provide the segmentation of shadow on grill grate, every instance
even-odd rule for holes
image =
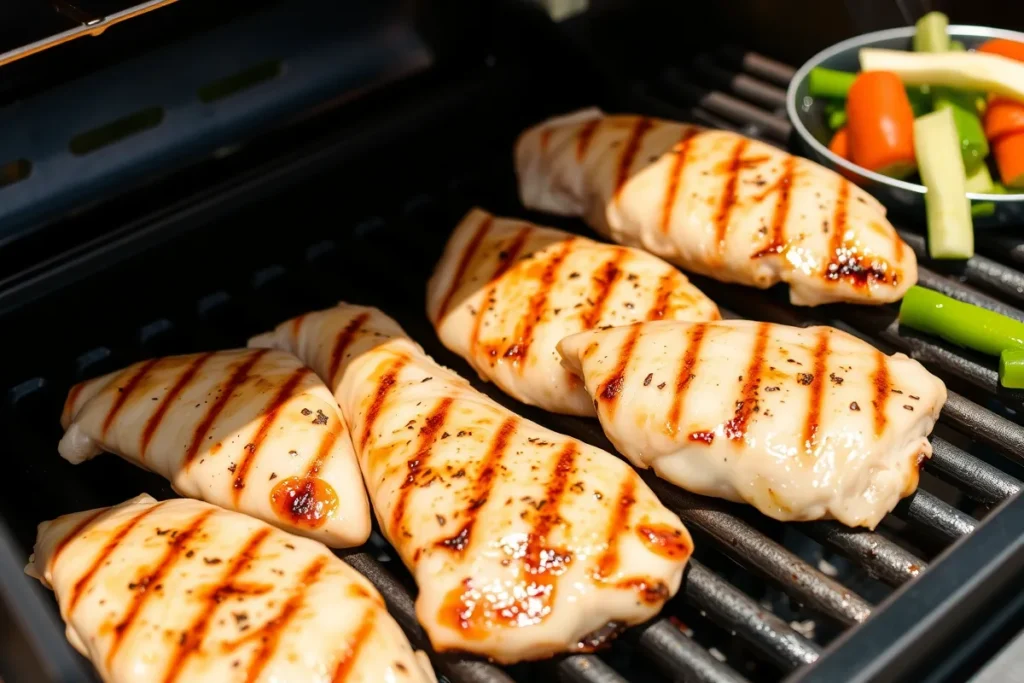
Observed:
[[[433,657],[439,672],[454,682],[492,682],[551,678],[591,683],[631,680],[776,681],[816,659],[833,638],[868,618],[874,606],[927,569],[931,561],[957,539],[971,533],[991,508],[1020,492],[1024,430],[1009,419],[1024,403],[1024,393],[999,391],[991,362],[898,329],[892,307],[794,309],[774,290],[761,294],[695,277],[694,282],[720,304],[726,317],[746,317],[798,325],[826,323],[843,327],[888,351],[903,350],[923,361],[954,388],[932,441],[935,451],[916,494],[903,501],[875,533],[826,522],[783,525],[757,515],[750,509],[686,493],[652,476],[644,476],[656,493],[693,530],[698,546],[680,594],[657,620],[629,631],[608,651],[501,669],[479,661],[446,655]],[[203,235],[184,237],[152,257],[96,275],[78,289],[51,298],[36,316],[60,316],[66,339],[40,341],[27,334],[24,346],[39,341],[38,357],[72,346],[75,355],[28,364],[8,391],[1,416],[4,432],[14,436],[10,451],[40,461],[20,473],[19,494],[1,503],[23,548],[32,546],[36,522],[65,512],[116,503],[143,489],[163,498],[173,495],[165,481],[109,456],[75,468],[55,455],[60,407],[69,385],[149,356],[243,345],[247,337],[301,312],[345,299],[382,307],[440,362],[469,378],[477,377],[466,364],[441,346],[424,314],[424,283],[455,221],[475,203],[495,212],[519,213],[506,150],[494,167],[406,201],[397,215],[376,217],[342,230],[322,223],[271,246],[248,240],[244,218],[218,227],[237,251],[226,259],[217,249],[206,249]],[[696,63],[696,74],[748,101],[697,86],[678,69],[661,74],[637,96],[637,109],[728,127],[778,144],[785,143],[789,124],[778,117],[784,68],[761,59],[745,59],[749,73],[736,75],[729,63],[704,56]],[[922,282],[960,298],[999,309],[1019,319],[1021,272],[977,256],[958,277],[921,270]],[[415,646],[430,649],[413,611],[414,586],[395,554],[376,534],[369,546],[344,558],[373,581]],[[493,388],[476,383],[485,393],[529,418],[612,451],[597,422],[548,414],[517,404]],[[290,205],[305,207],[297,218],[293,208],[254,208],[249,219],[316,222],[311,211],[324,210],[307,192]],[[537,221],[579,231],[580,225],[537,216]],[[177,273],[173,291],[166,289],[169,273]],[[910,235],[911,245],[921,252],[920,239]]]

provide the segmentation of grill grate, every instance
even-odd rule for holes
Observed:
[[[990,508],[1018,494],[1024,430],[1008,418],[1024,403],[1022,392],[997,391],[995,371],[987,360],[898,329],[892,307],[793,309],[774,291],[760,294],[694,277],[727,314],[801,325],[825,322],[848,329],[887,350],[907,350],[962,392],[951,393],[922,483],[923,488],[902,502],[877,532],[848,529],[832,522],[781,525],[756,515],[750,509],[693,495],[645,474],[653,490],[697,535],[697,556],[690,564],[680,596],[666,607],[665,616],[629,631],[606,653],[566,656],[549,663],[503,668],[456,656],[432,654],[437,671],[455,683],[503,683],[526,680],[553,670],[560,680],[587,683],[665,679],[719,683],[777,680],[819,659],[834,634],[855,629],[890,591],[935,568],[934,558],[954,541],[973,532]],[[239,245],[244,254],[228,262],[202,250],[203,237],[181,238],[155,266],[131,264],[91,277],[87,298],[113,297],[126,280],[147,293],[148,307],[104,312],[110,327],[94,324],[93,309],[65,312],[51,300],[39,315],[67,315],[66,327],[79,335],[84,351],[35,375],[29,368],[9,390],[0,414],[2,431],[13,436],[12,450],[47,460],[26,478],[51,500],[75,501],[75,508],[118,502],[144,488],[161,498],[173,495],[164,481],[108,456],[74,469],[53,455],[55,416],[70,384],[148,356],[229,347],[299,312],[345,299],[381,306],[438,360],[471,379],[476,374],[439,344],[422,310],[424,281],[456,219],[475,202],[492,210],[517,213],[506,148],[495,167],[458,180],[442,191],[412,197],[397,217],[380,217],[357,224],[348,238],[314,240],[339,230],[320,225],[297,244]],[[679,70],[670,70],[638,89],[641,112],[673,114],[734,129],[778,144],[786,141],[788,123],[778,116],[778,86],[792,71],[761,57],[729,52],[724,58],[701,57],[696,72],[752,102],[738,108],[734,96],[702,89]],[[369,548],[343,557],[375,584],[414,645],[429,650],[429,643],[415,619],[411,581],[393,552],[377,536]],[[1020,317],[1013,282],[1024,281],[1024,275],[993,260],[977,258],[965,269],[967,283],[922,268],[922,279],[961,299],[998,307]],[[518,405],[488,385],[482,390],[529,418],[610,450],[597,422],[545,413]],[[786,542],[794,532],[817,549],[817,556],[853,565],[844,575]],[[184,281],[177,291],[161,294],[160,283],[174,267]],[[237,222],[219,227],[227,245],[247,232]],[[18,531],[25,546],[36,520],[53,515],[49,510]],[[798,632],[794,624],[812,620],[814,634]],[[721,652],[738,642],[739,654]],[[927,473],[952,485],[943,489]],[[46,506],[20,511],[35,516]],[[188,257],[187,273],[178,264]]]

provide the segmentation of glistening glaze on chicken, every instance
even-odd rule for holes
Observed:
[[[781,281],[789,284],[791,302],[802,306],[835,302],[882,303],[898,300],[917,279],[916,255],[897,235],[878,200],[829,169],[734,133],[638,116],[607,116],[593,108],[539,123],[524,133],[516,144],[515,156],[521,198],[526,207],[563,215],[582,216],[596,231],[622,244],[641,247],[690,271],[725,281],[765,288]]]
[[[647,320],[678,319],[699,321],[719,319],[718,308],[674,267],[641,250],[604,244],[565,232],[512,219],[496,217],[480,209],[472,209],[455,229],[428,285],[427,312],[445,346],[466,359],[480,375],[520,401],[555,412],[594,416],[593,404],[576,378],[562,367],[555,346],[565,336],[588,329]]]
[[[345,342],[332,386],[353,431],[353,438],[382,532],[395,547],[419,584],[416,613],[436,649],[469,651],[506,663],[589,649],[621,627],[649,620],[677,590],[693,543],[678,517],[664,507],[627,463],[603,451],[523,419],[473,389],[467,381],[436,363],[392,320],[376,309],[342,304],[286,323],[249,343],[292,349],[318,371],[329,372],[335,348]]]
[[[62,457],[76,464],[107,450],[169,479],[176,492],[251,515],[339,548],[364,544],[370,533],[369,505],[346,424],[331,393],[315,373],[291,355],[278,351],[242,349],[148,360],[72,387],[61,419],[66,432],[58,447]]]
[[[829,327],[800,328],[747,321],[725,321],[710,323],[655,322],[575,334],[558,344],[567,366],[584,379],[606,435],[637,467],[652,468],[659,476],[693,492],[750,503],[769,516],[783,521],[834,518],[847,525],[874,527],[902,498],[917,489],[919,464],[932,454],[927,438],[947,397],[944,384],[903,353],[888,356],[853,336]]]
[[[430,683],[436,680],[426,661],[415,654],[372,585],[318,542],[288,534],[263,522],[198,501],[181,499],[159,502],[145,494],[117,506],[74,513],[40,524],[35,550],[26,571],[55,591],[71,645],[92,661],[103,680],[112,683],[248,683],[282,681],[293,683]]]

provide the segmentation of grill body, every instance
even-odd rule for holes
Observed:
[[[312,109],[308,101],[243,136],[247,144],[173,164],[155,179],[116,193],[101,182],[107,201],[64,218],[39,214],[0,249],[0,320],[7,360],[0,369],[0,423],[11,486],[0,500],[0,574],[6,619],[14,635],[4,647],[5,680],[91,680],[91,668],[67,646],[52,595],[21,574],[39,522],[68,512],[120,502],[143,491],[162,499],[173,495],[165,481],[108,455],[74,467],[57,456],[60,406],[73,383],[158,355],[235,347],[290,316],[343,299],[382,307],[440,362],[475,380],[475,372],[441,346],[424,314],[425,282],[453,226],[472,205],[583,233],[581,223],[528,214],[516,203],[510,144],[527,124],[583,104],[674,118],[732,129],[784,147],[790,134],[778,99],[793,69],[739,49],[717,49],[713,39],[694,40],[695,54],[625,59],[615,68],[597,48],[608,39],[608,25],[585,15],[557,28],[534,11],[516,6],[483,24],[487,38],[444,50],[449,43],[411,14],[410,27],[424,36],[424,69],[370,76],[368,84],[392,83],[365,96],[326,88]],[[760,292],[693,278],[729,315],[799,325],[833,323],[888,351],[905,350],[942,377],[951,391],[918,492],[902,502],[876,533],[827,522],[782,525],[743,507],[701,498],[648,476],[652,488],[693,531],[698,549],[679,594],[654,621],[628,631],[606,651],[503,669],[455,655],[432,656],[438,672],[455,683],[562,679],[590,683],[624,681],[847,681],[958,680],[977,669],[1021,627],[1020,581],[1024,574],[1023,430],[1019,423],[1024,394],[999,389],[991,361],[898,328],[893,307],[793,309],[780,289]],[[1019,243],[1006,236],[979,237],[981,254],[952,274],[922,262],[921,283],[1024,320],[1023,274],[1014,265]],[[430,648],[412,613],[415,588],[391,549],[376,535],[369,545],[343,557],[375,583],[416,647]],[[524,416],[611,450],[596,422],[541,413],[477,383],[482,390]],[[907,241],[923,256],[919,226],[905,225]]]

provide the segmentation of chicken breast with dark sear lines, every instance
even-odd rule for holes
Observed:
[[[66,515],[40,525],[34,553],[25,571],[55,591],[70,643],[93,662],[103,680],[112,683],[247,683],[285,681],[290,683],[357,682],[426,683],[436,681],[425,658],[416,656],[373,585],[319,543],[285,533],[261,521],[199,501],[181,499],[159,502],[146,494],[119,505]]]
[[[725,321],[712,323],[656,322],[576,334],[558,345],[568,367],[585,379],[586,388],[595,399],[604,431],[620,451],[639,467],[652,468],[659,476],[693,492],[750,503],[769,516],[785,521],[833,518],[849,526],[875,527],[900,499],[917,489],[919,465],[932,454],[927,438],[947,397],[945,385],[917,362],[902,354],[886,355],[853,336],[829,327],[800,328],[747,321]]]
[[[829,169],[734,133],[639,116],[608,116],[593,108],[542,122],[520,135],[515,152],[520,196],[526,207],[563,215],[582,216],[594,230],[622,244],[641,247],[688,270],[724,281],[765,288],[781,281],[789,284],[792,303],[810,306],[832,302],[883,303],[898,300],[917,279],[916,257],[886,218],[884,207],[866,192]]]
[[[250,342],[292,349],[329,378],[350,424],[381,531],[398,551],[418,582],[417,616],[438,651],[463,650],[507,663],[591,649],[623,627],[649,620],[677,590],[693,543],[678,517],[664,507],[627,463],[608,453],[525,420],[474,390],[466,380],[437,364],[390,319],[376,309],[343,304],[331,309],[310,313]]]
[[[641,250],[604,244],[565,232],[512,219],[496,217],[480,209],[472,209],[455,229],[428,285],[427,307],[429,316],[445,346],[467,360],[483,378],[494,382],[504,391],[522,402],[556,412],[594,416],[593,404],[582,385],[562,367],[555,345],[565,336],[591,328],[657,319],[718,320],[718,308],[674,267]]]
[[[168,478],[177,493],[248,514],[339,548],[364,544],[370,533],[370,509],[347,427],[332,394],[315,373],[291,355],[278,351],[246,349],[152,359],[72,387],[61,420],[66,431],[58,447],[63,458],[77,464],[106,450]]]

